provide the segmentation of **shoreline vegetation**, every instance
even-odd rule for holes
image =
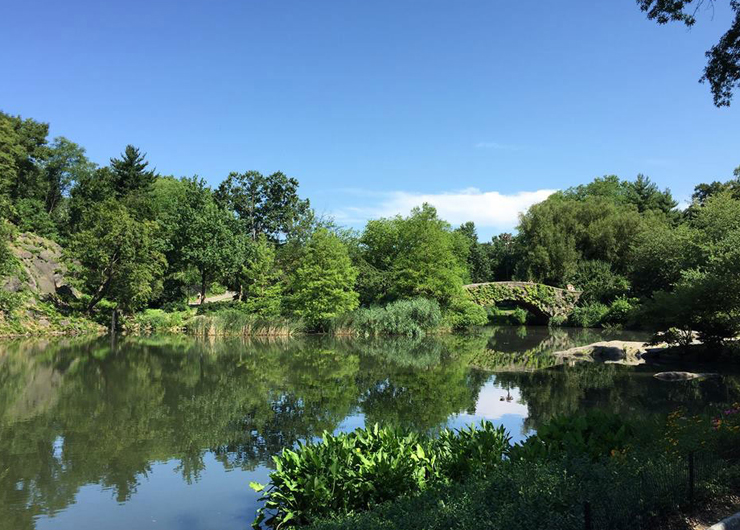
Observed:
[[[587,518],[593,528],[661,527],[662,517],[690,512],[716,498],[733,498],[740,490],[740,469],[738,462],[740,403],[721,409],[709,407],[701,414],[691,414],[679,409],[665,416],[637,421],[597,411],[571,416],[556,416],[520,443],[514,444],[505,429],[486,422],[454,432],[445,429],[435,437],[377,425],[337,435],[325,432],[321,440],[283,450],[276,460],[268,485],[252,483],[251,487],[262,494],[263,505],[252,526],[307,527],[314,529],[385,528],[411,529],[476,528],[583,528]]]
[[[654,334],[654,341],[696,350],[696,339],[709,351],[724,350],[740,335],[740,168],[727,180],[697,184],[690,206],[680,210],[669,189],[661,189],[643,174],[629,181],[610,174],[555,193],[521,213],[516,234],[502,233],[482,242],[472,221],[456,227],[440,218],[434,206],[425,203],[403,215],[369,220],[362,230],[348,229],[317,215],[299,191],[299,181],[282,173],[233,172],[213,188],[200,178],[162,175],[151,169],[145,153],[130,144],[104,167],[88,161],[84,148],[63,137],[48,138],[49,124],[0,112],[0,139],[9,152],[0,175],[0,335],[98,331],[110,328],[112,313],[119,313],[118,330],[188,329],[193,334],[290,335],[300,332],[366,336],[407,335],[463,330],[492,323],[637,329]],[[236,300],[201,305],[192,317],[189,301],[233,291]],[[503,282],[522,286],[521,296],[507,298]],[[473,293],[465,286],[489,284]]]

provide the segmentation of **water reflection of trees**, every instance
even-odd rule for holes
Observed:
[[[572,366],[563,365],[541,371],[525,372],[508,372],[496,374],[498,384],[519,388],[521,399],[528,406],[528,415],[524,425],[525,430],[533,429],[557,415],[571,414],[591,408],[598,408],[634,418],[661,413],[666,413],[681,407],[691,410],[701,410],[713,404],[732,402],[740,399],[740,389],[737,376],[733,376],[681,382],[664,382],[651,377],[655,370],[648,367],[630,367],[612,364],[588,363],[579,363]]]
[[[437,428],[450,415],[473,407],[485,377],[471,375],[454,344],[446,345],[438,341],[366,343],[310,339],[253,343],[236,340],[197,341],[175,336],[172,340],[123,338],[117,345],[104,338],[90,341],[59,341],[48,344],[21,342],[4,346],[0,356],[0,516],[12,528],[32,528],[34,516],[68,507],[82,485],[96,483],[113,490],[119,503],[128,499],[136,491],[139,477],[149,471],[152,462],[178,459],[178,471],[186,481],[197,480],[204,467],[203,458],[208,450],[227,468],[251,469],[285,447],[335,429],[354,411],[364,412],[369,422],[398,423],[421,429]]]
[[[120,502],[129,499],[154,461],[178,460],[177,469],[185,481],[199,480],[208,450],[226,468],[251,469],[270,460],[281,448],[337,429],[350,414],[364,413],[366,422],[391,423],[428,431],[439,428],[451,414],[474,411],[479,393],[491,373],[469,368],[477,356],[495,346],[514,357],[533,348],[541,352],[591,341],[593,337],[533,330],[534,338],[513,327],[465,335],[372,341],[313,338],[251,342],[240,340],[195,340],[185,337],[126,338],[112,344],[108,339],[5,343],[0,350],[0,520],[10,528],[31,529],[35,515],[55,512],[73,503],[80,486],[95,483],[112,490]],[[496,383],[507,388],[518,387],[521,398],[528,406],[527,428],[535,428],[552,416],[596,406],[631,415],[672,409],[675,405],[730,401],[740,396],[736,378],[670,383],[654,380],[649,373],[613,365],[583,364],[528,372],[496,373]]]

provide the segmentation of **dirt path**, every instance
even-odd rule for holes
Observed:
[[[232,300],[237,293],[235,292],[228,291],[222,294],[206,297],[204,302],[205,304],[224,301],[228,301]],[[192,307],[196,307],[200,305],[198,302],[192,302],[188,304]]]

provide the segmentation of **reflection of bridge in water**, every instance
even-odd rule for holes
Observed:
[[[555,317],[565,318],[570,314],[579,299],[581,292],[573,290],[559,288],[531,282],[493,282],[465,285],[464,288],[473,301],[484,306],[493,306],[499,304],[512,304],[522,307],[532,313],[539,321],[548,321]]]

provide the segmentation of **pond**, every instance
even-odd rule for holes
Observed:
[[[258,495],[248,488],[249,481],[267,482],[272,456],[298,441],[319,438],[324,431],[345,431],[376,422],[432,431],[487,419],[505,426],[518,441],[553,415],[597,407],[634,416],[739,399],[740,379],[735,374],[702,381],[667,383],[652,378],[655,368],[585,363],[534,370],[531,363],[516,363],[519,357],[546,364],[550,352],[609,338],[639,339],[628,334],[579,330],[496,327],[465,335],[452,335],[414,339],[356,340],[315,337],[262,341],[227,339],[199,340],[181,336],[6,341],[0,344],[0,529],[40,529],[247,529],[258,506]],[[484,358],[493,372],[478,368]]]

